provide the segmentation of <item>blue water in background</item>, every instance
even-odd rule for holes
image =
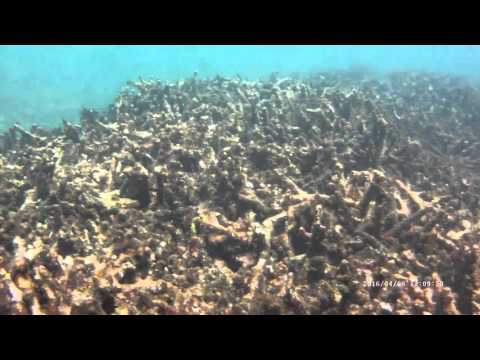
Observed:
[[[267,76],[274,71],[283,74],[320,70],[341,69],[346,70],[353,66],[365,66],[378,72],[410,70],[449,73],[476,79],[480,76],[480,46],[259,46],[233,46],[123,46],[105,46],[95,45],[73,46],[0,46],[0,129],[17,122],[25,126],[36,123],[46,126],[57,126],[63,118],[77,122],[80,108],[84,106],[103,108],[113,102],[115,96],[127,80],[134,80],[141,76],[146,78],[153,77],[165,80],[175,80],[191,76],[196,70],[202,78],[218,75],[233,76],[237,74],[252,80]]]

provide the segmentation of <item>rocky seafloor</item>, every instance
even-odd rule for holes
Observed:
[[[83,108],[79,125],[64,121],[63,126],[52,130],[15,126],[0,135],[0,314],[480,314],[480,95],[476,89],[462,79],[438,74],[400,72],[381,78],[354,72],[322,72],[300,77],[279,78],[274,75],[262,81],[218,77],[211,79],[191,78],[171,84],[149,79],[129,82],[106,112]]]

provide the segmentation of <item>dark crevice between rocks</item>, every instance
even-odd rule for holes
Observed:
[[[133,173],[127,177],[120,189],[120,196],[130,198],[138,201],[141,209],[148,207],[151,201],[148,177],[145,175],[137,173]]]
[[[98,289],[97,292],[97,299],[99,300],[100,304],[101,307],[106,314],[109,315],[114,313],[116,308],[116,303],[115,298],[110,292],[108,289]]]
[[[454,267],[455,269],[453,277],[452,289],[458,294],[458,298],[457,302],[459,311],[463,314],[472,314],[473,310],[472,298],[474,286],[473,274],[474,266],[474,256],[472,252],[467,254],[462,254],[456,258]]]

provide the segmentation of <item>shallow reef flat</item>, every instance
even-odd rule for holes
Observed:
[[[0,135],[0,314],[480,314],[480,97],[477,90],[462,80],[450,76],[422,73],[393,73],[382,79],[365,74],[349,72],[325,72],[289,78],[272,77],[261,81],[222,78],[202,79],[197,76],[173,83],[141,79],[127,84],[106,112],[83,108],[79,125],[64,121],[63,126],[52,130],[14,126]]]

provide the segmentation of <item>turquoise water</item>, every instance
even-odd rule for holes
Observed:
[[[25,126],[35,122],[44,126],[57,126],[63,117],[74,122],[78,119],[79,109],[83,106],[103,108],[112,102],[116,94],[125,83],[140,76],[172,80],[184,78],[197,71],[201,77],[210,77],[220,74],[227,76],[240,75],[249,79],[258,79],[276,71],[282,74],[334,69],[347,69],[353,66],[365,66],[378,72],[409,70],[450,73],[477,79],[479,74],[480,46],[259,46],[199,46],[102,46],[98,45],[72,46],[0,46],[0,129],[17,122]]]

